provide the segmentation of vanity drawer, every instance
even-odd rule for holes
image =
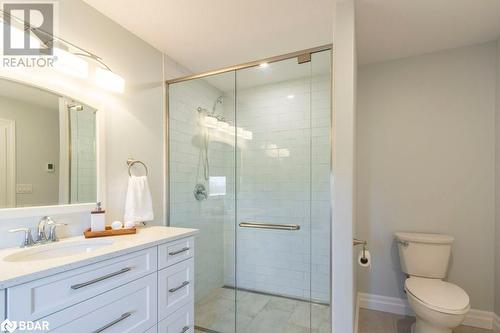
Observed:
[[[160,269],[167,267],[192,257],[194,256],[194,238],[190,237],[158,246],[158,265]]]
[[[158,316],[160,320],[165,318],[183,306],[193,301],[194,297],[194,258],[190,259],[169,267],[158,272]]]
[[[184,306],[176,311],[167,318],[161,321],[158,325],[158,333],[194,333],[194,303],[191,303]]]
[[[91,299],[49,316],[42,319],[49,323],[50,332],[59,333],[79,333],[100,332],[111,333],[142,332],[146,331],[157,323],[156,303],[157,301],[157,287],[156,274],[152,274],[132,282]]]
[[[154,247],[97,263],[13,287],[7,290],[7,317],[12,320],[36,320],[115,288],[156,271],[157,267],[157,248]]]

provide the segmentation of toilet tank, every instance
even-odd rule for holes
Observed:
[[[454,240],[452,236],[440,234],[412,233],[399,232],[395,234],[398,245],[400,260],[403,272],[411,276],[442,279],[446,277],[451,251],[451,246]]]

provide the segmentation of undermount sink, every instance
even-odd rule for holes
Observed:
[[[12,254],[4,258],[5,261],[12,262],[34,261],[58,258],[81,254],[84,253],[89,253],[102,248],[113,244],[113,240],[81,240],[83,241],[67,242],[60,242],[41,245]]]

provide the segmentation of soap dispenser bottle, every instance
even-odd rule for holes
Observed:
[[[105,210],[103,210],[101,206],[101,202],[98,202],[96,208],[96,209],[91,212],[91,231],[104,231],[105,229],[105,220],[106,222],[105,215]]]

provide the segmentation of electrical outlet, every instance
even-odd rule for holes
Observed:
[[[33,185],[31,184],[17,184],[16,189],[16,193],[19,194],[32,194],[33,192]]]

